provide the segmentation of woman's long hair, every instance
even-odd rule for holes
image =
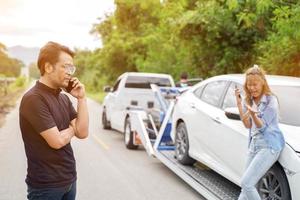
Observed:
[[[247,87],[248,77],[250,75],[256,75],[260,76],[263,81],[263,89],[262,93],[265,95],[273,95],[267,81],[265,76],[266,74],[264,70],[256,65],[254,65],[254,66],[248,69],[245,74],[246,75],[245,84],[244,82],[244,87],[246,102],[248,105],[252,105],[252,102],[250,92]]]

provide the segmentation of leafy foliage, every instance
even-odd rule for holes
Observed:
[[[1,74],[8,77],[16,77],[20,75],[21,67],[25,66],[24,65],[21,61],[16,59],[10,58],[7,54],[7,50],[5,45],[1,43],[0,44],[0,74]]]
[[[260,62],[264,65],[266,69],[272,73],[277,74],[296,76],[300,77],[300,29],[299,31],[300,23],[300,7],[297,5],[295,5],[290,7],[286,6],[278,8],[274,10],[274,17],[272,18],[274,31],[269,34],[267,40],[261,42],[258,46],[258,50],[261,54],[260,58]]]
[[[115,12],[108,14],[96,24],[91,32],[102,38],[103,47],[93,52],[78,51],[76,62],[84,67],[78,73],[87,82],[91,89],[95,87],[100,88],[107,82],[111,83],[122,73],[128,71],[140,71],[169,73],[177,79],[182,71],[187,71],[191,77],[207,77],[220,74],[235,73],[240,73],[255,63],[262,65],[269,72],[267,73],[300,76],[300,31],[299,27],[300,19],[300,3],[295,0],[171,0],[150,0],[146,1],[132,0],[115,0],[116,8]]]
[[[35,79],[38,79],[40,76],[40,72],[37,66],[36,62],[32,62],[34,63],[30,63],[29,66],[29,76]]]

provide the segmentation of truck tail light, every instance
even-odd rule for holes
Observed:
[[[138,105],[138,101],[134,100],[131,100],[130,103],[130,105],[137,106]]]
[[[147,107],[150,108],[154,108],[154,102],[152,101],[148,101],[147,103]]]

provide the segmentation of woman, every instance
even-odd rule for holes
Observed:
[[[249,129],[248,158],[245,172],[244,172],[241,183],[242,190],[238,200],[259,200],[261,199],[255,186],[264,175],[278,159],[281,151],[285,144],[283,135],[278,126],[278,104],[276,96],[273,95],[266,80],[264,71],[256,65],[254,67],[250,68],[246,71],[246,78],[244,86],[245,94],[246,96],[244,101],[241,100],[239,88],[235,90],[237,104],[241,118],[245,127]]]

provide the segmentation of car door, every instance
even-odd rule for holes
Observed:
[[[248,129],[245,128],[241,120],[236,120],[228,118],[225,114],[225,109],[231,108],[235,108],[237,111],[236,99],[234,91],[236,85],[242,92],[242,85],[234,82],[231,82],[227,90],[223,100],[221,108],[222,108],[219,118],[220,123],[218,127],[218,131],[214,132],[219,139],[216,144],[218,146],[218,150],[216,153],[218,157],[226,167],[228,171],[228,175],[234,179],[236,183],[239,181],[245,168],[246,161],[247,155],[247,147]],[[243,97],[243,91],[240,95]]]
[[[113,87],[112,92],[109,93],[107,98],[106,101],[107,116],[109,121],[110,121],[111,125],[112,128],[117,129],[117,125],[119,123],[115,120],[119,119],[115,116],[117,115],[116,109],[117,105],[116,104],[118,103],[117,98],[119,93],[119,89],[120,83],[122,79],[118,79],[116,83],[115,83]]]
[[[218,146],[216,146],[218,138],[216,133],[219,129],[220,123],[220,102],[227,86],[227,81],[212,81],[207,84],[200,95],[191,107],[194,109],[194,116],[190,118],[190,134],[189,140],[191,144],[191,155],[197,159],[204,162],[210,166],[214,168],[220,165],[220,161],[217,156],[216,151],[218,150]]]
[[[243,126],[242,122],[236,120],[228,119],[225,114],[224,107],[236,107],[236,102],[234,94],[234,90],[235,84],[228,81],[223,80],[221,81],[215,81],[208,84],[204,89],[200,97],[200,99],[195,106],[197,108],[198,114],[194,123],[196,128],[195,133],[198,145],[197,146],[197,153],[201,152],[206,154],[199,155],[203,160],[203,157],[209,166],[232,181],[238,184],[245,165],[247,146],[247,131]]]

